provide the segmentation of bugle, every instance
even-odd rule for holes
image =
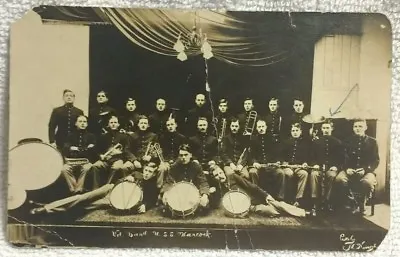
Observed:
[[[247,117],[245,127],[243,133],[244,136],[251,136],[253,134],[257,119],[257,112],[253,110],[251,111],[250,111],[248,116]]]

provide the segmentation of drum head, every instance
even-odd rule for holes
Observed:
[[[116,185],[112,190],[110,194],[110,203],[115,209],[120,210],[129,210],[138,205],[142,200],[143,194],[141,188],[134,183],[132,182],[125,181]]]
[[[7,199],[8,201],[8,205],[7,203],[8,210],[13,210],[18,208],[23,205],[26,200],[27,196],[27,194],[25,190],[19,186],[9,185],[8,188],[8,195]]]
[[[251,203],[250,199],[245,193],[237,191],[230,191],[232,192],[227,192],[224,196],[222,200],[222,204],[225,210],[229,212],[231,214],[239,214],[246,213],[249,209],[251,205]]]
[[[172,187],[167,193],[167,201],[170,208],[176,211],[181,212],[185,212],[196,208],[199,202],[200,196],[198,189],[192,184],[183,182],[179,182]]]
[[[62,155],[58,150],[47,144],[35,142],[25,143],[17,146],[9,151],[9,180],[11,184],[18,184],[26,190],[35,190],[43,188],[55,182],[60,175],[64,163]]]

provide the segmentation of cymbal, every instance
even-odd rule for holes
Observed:
[[[327,119],[323,116],[315,116],[311,114],[307,114],[309,115],[305,115],[302,119],[305,123],[315,124],[324,122]]]

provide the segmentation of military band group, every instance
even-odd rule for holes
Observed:
[[[119,113],[108,104],[108,94],[104,91],[97,92],[97,105],[89,111],[88,117],[78,108],[74,106],[75,94],[70,90],[64,90],[63,97],[65,104],[53,110],[49,124],[49,142],[62,153],[66,160],[62,173],[70,191],[70,196],[35,209],[33,213],[65,211],[85,201],[87,209],[110,206],[109,200],[112,189],[124,182],[134,183],[142,189],[143,198],[132,212],[143,213],[157,206],[168,206],[171,188],[179,182],[186,182],[196,187],[199,193],[197,213],[205,213],[220,206],[222,197],[229,191],[243,191],[251,200],[251,211],[277,214],[284,212],[297,216],[318,215],[322,210],[330,211],[346,204],[348,199],[353,199],[352,212],[364,214],[366,201],[375,188],[376,181],[374,172],[379,163],[378,147],[375,139],[366,135],[367,123],[361,119],[352,120],[353,126],[352,136],[343,142],[332,135],[335,125],[333,120],[328,119],[314,120],[304,113],[304,102],[300,99],[293,99],[293,115],[284,118],[280,113],[279,98],[266,99],[269,109],[267,115],[259,115],[251,98],[244,99],[242,113],[232,114],[230,110],[231,102],[224,98],[217,101],[218,109],[211,109],[205,94],[197,94],[194,100],[195,108],[185,111],[168,108],[166,99],[156,99],[154,112],[150,114],[140,113],[137,109],[137,98],[127,98],[124,112]],[[189,198],[190,191],[183,190],[180,194]],[[353,197],[353,190],[359,192],[358,197]],[[286,203],[290,211],[283,207]]]

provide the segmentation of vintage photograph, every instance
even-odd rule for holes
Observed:
[[[375,251],[390,228],[390,99],[392,72],[392,34],[390,21],[382,14],[261,12],[155,9],[130,9],[99,7],[38,6],[10,26],[10,84],[8,200],[7,240],[15,246],[49,247],[58,246],[81,247],[166,247],[228,249]]]

